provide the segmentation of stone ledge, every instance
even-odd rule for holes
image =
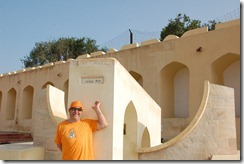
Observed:
[[[30,142],[26,143],[22,143],[8,144],[0,145],[0,159],[3,160],[44,160],[45,148],[41,146],[39,146],[33,145],[33,142]]]
[[[240,160],[240,152],[238,149],[237,154],[231,155],[213,155],[211,159],[212,160]]]

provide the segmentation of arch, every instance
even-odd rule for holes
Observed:
[[[126,160],[138,160],[138,155],[135,151],[137,147],[137,132],[138,126],[137,115],[135,107],[133,103],[131,101],[127,106],[125,111],[124,120],[124,127],[123,144],[123,159]]]
[[[229,87],[234,88],[235,108],[235,114],[238,118],[240,115],[240,55],[235,54],[231,53],[228,53],[215,60],[211,65],[212,69],[212,77],[213,81],[217,84],[222,85]]]
[[[24,88],[23,93],[23,99],[22,106],[21,119],[31,119],[32,117],[32,108],[33,100],[34,88],[32,86],[28,86]]]
[[[146,127],[143,132],[142,138],[141,145],[142,148],[149,147],[151,147],[150,140],[150,135],[147,127]]]
[[[134,71],[129,71],[129,72],[134,79],[142,86],[143,86],[143,80],[142,76],[138,73]]]
[[[15,118],[15,114],[16,98],[16,90],[13,88],[12,88],[8,91],[7,96],[7,105],[5,117],[6,120],[13,120]]]
[[[233,63],[234,63],[234,62],[239,60],[240,62],[240,55],[235,54],[231,53],[228,53],[220,57],[213,62],[212,62],[211,66],[212,72],[211,77],[214,83],[221,85],[224,85],[224,79],[223,74],[224,70],[228,67]]]
[[[159,84],[160,90],[160,99],[162,100],[160,105],[162,109],[162,117],[166,118],[181,117],[188,117],[189,113],[189,70],[187,66],[181,63],[177,62],[172,62],[167,65],[161,70],[160,75],[160,86]]]
[[[45,89],[47,86],[48,85],[54,86],[55,85],[51,82],[46,82],[42,87],[42,89]]]

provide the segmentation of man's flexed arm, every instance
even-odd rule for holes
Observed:
[[[100,107],[100,103],[99,101],[95,101],[94,106],[92,106],[93,110],[95,111],[98,118],[98,122],[97,129],[99,130],[107,127],[108,125],[107,121],[105,117],[101,111]]]

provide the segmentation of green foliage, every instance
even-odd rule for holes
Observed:
[[[26,56],[22,59],[20,59],[22,63],[23,63],[25,68],[38,66],[52,62],[60,61],[64,61],[70,58],[74,59],[83,54],[89,54],[96,51],[99,51],[97,44],[96,46],[96,41],[89,38],[83,38],[85,37],[81,38],[59,38],[61,39],[45,42],[36,43],[34,48],[32,50],[28,56]],[[102,51],[107,51],[107,49],[103,47]]]
[[[208,21],[208,23],[203,24],[202,27],[208,26],[208,30],[211,31],[211,30],[215,30],[215,25],[219,23],[222,23],[220,22],[216,22],[215,20],[212,20]]]
[[[89,38],[82,38],[61,38],[56,40],[45,42],[36,43],[34,48],[31,50],[30,54],[26,56],[22,59],[20,59],[23,64],[25,68],[38,66],[46,64],[52,62],[61,61],[65,61],[71,58],[75,59],[80,55],[85,54],[89,54],[93,52],[100,50],[106,52],[109,50],[105,47],[99,50],[97,44],[96,46],[96,41]],[[208,30],[214,30],[217,23],[221,23],[213,20],[206,23],[202,25],[200,20],[192,20],[186,15],[178,14],[175,19],[170,19],[168,25],[163,28],[161,32],[160,38],[161,42],[166,36],[171,35],[175,35],[181,37],[186,31],[198,28],[205,26],[208,26]]]
[[[173,20],[174,19],[170,19],[168,25],[163,28],[161,32],[160,38],[161,42],[166,36],[171,35],[175,35],[179,37],[180,37],[187,31],[198,28],[206,26],[208,26],[209,30],[214,30],[215,26],[215,25],[217,22],[213,20],[208,22],[210,23],[208,24],[204,23],[206,24],[201,25],[201,21],[199,20],[191,20],[189,16],[180,14],[178,14],[176,18]],[[220,23],[219,21],[218,23]]]

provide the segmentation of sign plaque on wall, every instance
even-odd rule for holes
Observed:
[[[81,76],[81,84],[103,84],[104,82],[104,77],[102,76]]]

